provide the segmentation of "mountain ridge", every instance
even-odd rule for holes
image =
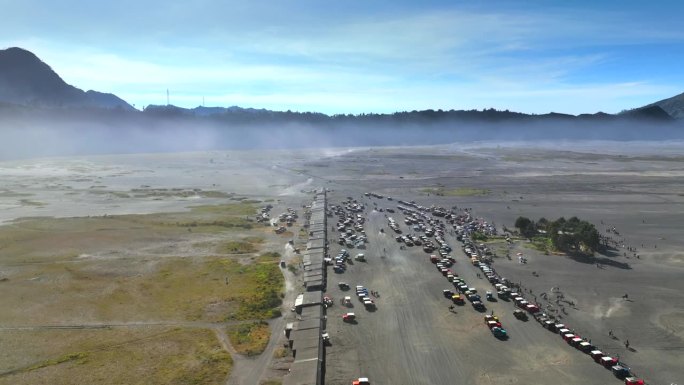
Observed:
[[[6,104],[2,108],[7,110],[11,104],[33,108],[89,108],[120,109],[149,116],[171,118],[175,117],[209,119],[228,121],[236,120],[240,123],[249,122],[273,121],[279,119],[313,122],[344,121],[366,122],[371,121],[411,122],[416,123],[440,120],[496,122],[516,120],[527,121],[566,120],[600,122],[632,120],[658,122],[684,119],[684,93],[641,107],[615,114],[601,112],[575,115],[552,112],[544,114],[529,114],[504,110],[487,109],[479,110],[440,110],[402,111],[393,113],[339,114],[329,115],[317,112],[304,112],[280,111],[233,106],[229,107],[204,107],[186,108],[169,105],[149,105],[140,112],[122,99],[113,94],[90,90],[84,91],[67,83],[47,64],[30,51],[16,47],[0,50],[0,103]]]
[[[37,107],[82,107],[134,109],[130,104],[115,95],[91,90],[84,91],[67,83],[47,64],[30,51],[16,47],[0,50],[0,101],[12,104]]]
[[[671,116],[676,119],[684,119],[684,93],[670,97],[645,106],[646,107],[658,106],[668,113]]]

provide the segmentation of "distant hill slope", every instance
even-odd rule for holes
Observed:
[[[663,121],[671,120],[675,119],[674,117],[661,107],[657,105],[650,105],[622,112],[620,115],[630,118],[646,120]]]
[[[68,84],[45,63],[32,53],[23,49],[14,47],[0,51],[0,102],[29,106],[48,107],[87,107],[135,109],[125,101],[112,94],[90,91],[86,92]]]
[[[172,119],[206,119],[235,124],[288,123],[292,122],[321,125],[346,123],[361,124],[410,124],[457,123],[477,123],[490,124],[514,122],[528,123],[561,122],[591,123],[632,122],[666,123],[675,120],[659,106],[643,107],[627,111],[614,115],[601,112],[593,114],[572,115],[552,112],[536,115],[491,109],[477,110],[429,110],[397,112],[389,114],[364,114],[354,115],[348,114],[332,115],[310,112],[276,111],[263,109],[245,108],[234,106],[226,108],[220,107],[208,107],[184,108],[171,105],[149,105],[141,112],[148,117]]]
[[[668,113],[671,116],[676,119],[684,119],[684,93],[665,99],[659,101],[651,104],[645,107],[658,106]]]

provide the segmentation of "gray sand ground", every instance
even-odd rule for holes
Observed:
[[[362,192],[371,191],[427,205],[471,207],[476,215],[510,228],[519,214],[536,219],[577,216],[591,221],[602,231],[613,225],[619,230],[626,246],[636,247],[641,259],[621,256],[609,257],[618,266],[629,265],[629,269],[608,266],[603,269],[562,256],[549,256],[524,248],[530,262],[525,266],[501,257],[495,261],[496,270],[538,294],[558,285],[577,306],[569,309],[564,321],[607,352],[618,356],[651,383],[678,383],[684,379],[684,300],[682,279],[684,271],[683,210],[683,155],[674,150],[645,145],[620,151],[620,147],[587,147],[579,149],[493,148],[452,151],[445,147],[419,150],[377,149],[360,151],[338,157],[333,165],[310,163],[310,174],[334,190],[332,197],[340,200],[349,195],[362,199]],[[560,380],[567,383],[620,383],[609,372],[533,323],[522,325],[511,317],[512,305],[500,303],[493,305],[497,313],[502,314],[513,338],[502,344],[482,330],[480,315],[467,307],[457,315],[448,314],[439,292],[448,285],[419,250],[399,251],[393,240],[377,239],[377,223],[372,212],[367,230],[371,238],[369,266],[357,264],[339,278],[333,275],[331,279],[363,284],[384,293],[377,312],[368,314],[360,308],[359,326],[341,324],[334,310],[329,328],[335,337],[328,356],[328,383],[343,383],[350,377],[369,374],[378,383],[448,383],[459,377],[465,383],[551,383]],[[427,196],[423,188],[440,186],[490,189],[488,195],[455,197]],[[478,282],[459,249],[456,272]],[[386,244],[391,255],[384,259],[378,258]],[[374,200],[381,208],[394,206],[392,202]],[[341,297],[332,281],[331,295]],[[623,343],[628,339],[633,350],[626,350]],[[607,337],[612,328],[618,340]],[[620,299],[627,292],[631,301]]]
[[[602,269],[561,256],[549,256],[524,248],[530,262],[524,266],[500,257],[494,265],[501,274],[539,293],[559,285],[567,297],[575,299],[577,309],[570,309],[564,322],[610,353],[617,354],[651,384],[684,383],[684,363],[684,251],[684,148],[681,144],[590,142],[558,145],[501,145],[484,143],[464,146],[373,148],[343,150],[231,152],[106,156],[0,162],[0,223],[27,216],[72,216],[173,211],[196,205],[224,201],[215,192],[302,202],[313,187],[331,188],[331,203],[369,191],[426,204],[472,208],[474,214],[498,225],[511,227],[517,216],[554,218],[576,216],[591,221],[602,231],[615,225],[627,245],[636,247],[641,259],[612,256],[615,266],[629,264],[629,269],[610,266]],[[358,325],[342,324],[339,316],[343,310],[336,304],[329,314],[329,327],[334,345],[328,349],[327,384],[348,383],[354,376],[369,375],[375,384],[518,383],[620,384],[610,373],[533,322],[523,323],[511,318],[512,305],[500,301],[492,306],[512,334],[510,341],[496,341],[482,325],[481,316],[467,305],[450,314],[440,291],[448,285],[420,250],[399,251],[394,239],[382,239],[377,232],[385,217],[380,213],[369,213],[371,243],[365,252],[370,258],[368,264],[356,264],[339,279],[381,291],[377,312],[367,313],[357,305]],[[488,194],[480,196],[428,196],[424,188],[488,188]],[[475,277],[475,271],[456,248],[456,271],[482,291],[489,286]],[[212,193],[188,195],[133,193],[133,189],[196,189]],[[336,274],[329,275],[330,294],[339,299]],[[621,343],[628,338],[635,351],[627,351]],[[393,203],[373,199],[379,206],[390,207]],[[379,258],[382,246],[388,250],[387,258]],[[611,328],[620,340],[607,337]],[[627,292],[631,301],[619,299]]]

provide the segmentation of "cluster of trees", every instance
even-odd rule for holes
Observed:
[[[528,238],[537,237],[545,237],[549,238],[554,248],[564,252],[577,252],[590,254],[598,250],[600,246],[600,236],[598,231],[593,224],[575,217],[566,220],[562,217],[554,221],[549,221],[545,218],[541,218],[535,222],[528,218],[521,216],[516,219],[515,226],[521,234]]]

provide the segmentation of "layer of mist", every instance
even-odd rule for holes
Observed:
[[[225,122],[198,119],[146,118],[111,115],[94,119],[60,113],[53,115],[44,113],[38,116],[26,115],[0,115],[0,160],[36,157],[103,154],[247,149],[277,149],[432,145],[483,141],[507,143],[524,142],[556,142],[560,144],[578,140],[639,141],[668,141],[684,139],[684,121],[656,122],[622,120],[599,122],[561,119],[555,120],[496,122],[457,121],[393,124],[365,122],[359,124],[351,122],[317,123],[298,122],[229,124]]]

